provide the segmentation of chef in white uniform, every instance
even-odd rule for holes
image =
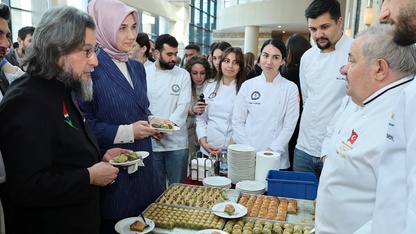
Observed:
[[[333,124],[332,135],[327,148],[327,155],[321,176],[316,203],[316,216],[315,225],[317,233],[321,234],[328,233],[352,233],[371,220],[375,202],[378,171],[385,138],[391,114],[400,94],[413,78],[411,74],[416,72],[416,47],[400,47],[393,42],[392,29],[390,25],[380,25],[371,27],[360,32],[351,46],[349,54],[349,63],[341,70],[347,77],[347,97],[343,99],[341,107],[336,115],[338,119]]]
[[[364,234],[373,233],[401,233],[412,234],[416,232],[416,140],[415,122],[416,110],[415,106],[416,100],[416,82],[413,80],[404,90],[400,96],[397,105],[394,107],[384,141],[384,148],[379,169],[376,197],[376,203],[373,212],[373,220],[360,229],[356,233]],[[391,0],[384,1],[380,13],[379,20],[383,22],[389,21],[393,26],[394,41],[402,46],[413,45],[416,43],[416,32],[414,29],[416,26],[416,1],[412,0]],[[399,59],[408,60],[409,58],[402,57]],[[415,53],[413,50],[413,57]]]
[[[294,131],[299,115],[299,94],[296,84],[282,77],[279,72],[279,68],[283,63],[286,56],[286,48],[283,42],[279,39],[270,39],[265,41],[261,49],[260,63],[263,70],[262,74],[259,76],[244,82],[237,96],[233,112],[232,126],[233,132],[233,139],[236,143],[254,146],[257,151],[263,151],[267,150],[277,152],[281,155],[280,160],[280,168],[285,169],[289,168],[288,143]]]
[[[240,48],[236,47],[230,47],[223,52],[221,60],[220,59],[219,70],[215,82],[209,83],[203,92],[206,100],[205,112],[200,115],[196,116],[196,132],[199,140],[202,147],[200,149],[203,154],[209,156],[220,155],[222,147],[226,147],[231,143],[233,143],[232,138],[233,133],[231,123],[233,106],[237,93],[245,79],[244,64],[244,56]]]

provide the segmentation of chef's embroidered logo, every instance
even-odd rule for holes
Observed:
[[[69,116],[66,106],[65,102],[63,102],[63,109],[64,121],[73,128],[77,130],[78,130],[73,124]]]
[[[259,92],[258,91],[254,91],[251,95],[251,99],[254,100],[258,100],[260,97],[261,96]]]
[[[353,143],[357,140],[358,136],[358,135],[353,129],[350,137],[347,141],[348,141],[352,144],[355,144]]]
[[[180,89],[179,85],[175,85],[177,84],[173,85],[172,84],[171,90],[172,88],[172,91],[176,93],[177,91],[178,93]]]
[[[207,97],[211,100],[216,97],[216,92],[213,92]]]

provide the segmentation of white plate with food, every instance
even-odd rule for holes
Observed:
[[[176,126],[172,126],[174,127],[170,129],[166,128],[159,128],[151,127],[153,128],[160,131],[160,132],[165,133],[173,133],[171,132],[180,130],[180,128]]]
[[[124,154],[117,156],[112,159],[109,160],[109,163],[115,166],[128,166],[133,165],[140,162],[144,159],[149,156],[149,152],[145,151],[135,151],[137,152],[132,152]]]
[[[206,230],[201,230],[196,233],[198,234],[228,234],[227,232],[217,229],[204,229]]]
[[[224,218],[239,218],[245,216],[247,213],[247,208],[244,206],[237,203],[231,202],[224,202],[216,204],[212,207],[212,211],[218,216]]]
[[[142,218],[140,217],[130,217],[119,221],[120,222],[117,222],[115,226],[115,230],[119,233],[124,234],[138,234],[147,233],[151,231],[155,228],[155,223],[151,220],[147,218],[145,218],[146,224],[149,225],[148,227],[143,229],[143,231],[135,231],[130,229],[130,226],[137,221],[141,222],[139,223],[137,223],[140,228],[143,228],[144,227],[144,223]]]

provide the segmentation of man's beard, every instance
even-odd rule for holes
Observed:
[[[171,63],[171,64],[165,61],[162,57],[163,56],[160,56],[159,63],[160,67],[164,69],[170,70],[174,68],[175,64],[175,62]]]
[[[76,97],[84,101],[92,101],[93,99],[93,83],[91,77],[90,77],[86,80],[82,80],[82,75],[78,77],[75,75],[71,67],[67,61],[65,59],[63,71],[60,77],[61,77],[61,81],[65,84],[66,87],[72,88],[73,91]]]
[[[411,11],[409,10],[404,14],[398,16],[397,22],[395,22],[394,27],[395,27],[394,32],[394,37],[393,39],[395,43],[401,46],[408,46],[413,44],[416,43],[416,26],[413,24],[416,22],[409,22],[409,20],[412,21],[411,18],[409,18],[411,14],[408,11]]]
[[[328,42],[322,46],[317,42],[319,39],[317,39],[316,42],[317,46],[320,50],[324,50],[330,48],[332,44],[327,38]]]

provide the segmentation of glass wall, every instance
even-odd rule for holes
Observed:
[[[84,11],[87,9],[88,0],[2,0],[2,2],[10,6],[11,10],[11,17],[10,26],[12,33],[12,41],[15,42],[17,41],[17,33],[20,28],[27,26],[36,26],[44,12],[51,7],[61,5],[67,5],[76,7]]]
[[[212,33],[215,28],[216,24],[216,18],[217,0],[191,0],[190,8],[191,14],[190,24],[189,31],[189,44],[195,44],[201,47],[201,53],[208,53],[210,46],[212,42]]]

